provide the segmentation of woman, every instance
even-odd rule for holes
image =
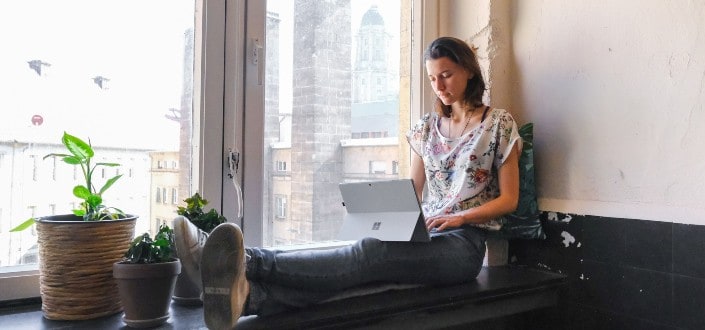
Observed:
[[[188,220],[175,221],[178,254],[183,250],[191,254],[181,260],[197,260],[184,262],[185,271],[196,272],[202,251],[201,270],[205,321],[211,329],[233,328],[240,315],[258,314],[264,315],[317,303],[347,289],[370,283],[389,283],[443,285],[465,282],[474,279],[481,269],[485,251],[485,231],[499,229],[497,218],[514,210],[517,206],[519,190],[518,155],[522,143],[515,123],[508,111],[490,108],[482,103],[485,85],[475,54],[464,41],[444,36],[432,42],[425,52],[424,57],[429,80],[437,97],[435,113],[425,115],[406,136],[414,153],[411,172],[417,194],[423,205],[427,228],[432,230],[431,243],[385,242],[367,237],[350,246],[327,250],[285,252],[256,248],[244,248],[241,230],[234,224],[221,224],[211,233],[200,252],[199,232]],[[422,199],[424,187],[428,194]]]

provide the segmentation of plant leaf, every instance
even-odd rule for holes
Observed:
[[[32,225],[34,224],[35,220],[34,218],[30,218],[28,219],[19,225],[9,231],[12,232],[17,232],[22,231],[28,228]]]
[[[41,159],[45,160],[46,158],[53,157],[71,157],[71,155],[65,154],[53,153],[51,153],[46,155]]]
[[[95,166],[101,166],[99,165],[111,167],[121,166],[121,164],[117,163],[107,163],[99,162],[101,163],[96,163]]]
[[[82,185],[78,185],[74,187],[73,192],[74,196],[75,196],[84,200],[87,200],[91,195],[91,194],[88,188]]]
[[[78,165],[82,163],[81,159],[77,158],[79,157],[72,156],[68,156],[67,154],[67,156],[62,158],[63,161],[68,164],[73,165]]]
[[[90,145],[79,138],[65,132],[62,138],[62,142],[66,147],[73,155],[79,159],[83,160],[91,158],[94,156],[94,152]]]
[[[98,207],[102,202],[102,198],[100,195],[92,194],[86,198],[86,202],[88,203],[90,209]]]
[[[98,195],[101,195],[110,187],[121,177],[122,177],[122,174],[121,174],[107,180],[103,187],[102,187],[98,193]]]

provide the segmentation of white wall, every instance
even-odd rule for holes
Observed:
[[[573,1],[555,0],[488,0],[484,1],[440,0],[439,5],[440,33],[467,39],[478,39],[488,57],[492,105],[511,109],[518,121],[534,121],[537,175],[541,209],[571,213],[700,224],[705,224],[705,143],[705,1],[674,1],[656,0],[634,1],[590,0]],[[478,14],[487,25],[477,24]]]

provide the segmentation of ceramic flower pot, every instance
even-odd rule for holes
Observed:
[[[124,247],[130,243],[134,236],[134,230],[137,216],[129,215],[123,219],[115,220],[85,221],[80,217],[71,214],[42,217],[35,220],[38,236],[40,287],[43,314],[45,318],[53,320],[87,320],[118,313],[122,310],[118,289],[112,274],[114,263],[121,260],[124,253]]]
[[[181,271],[181,265],[179,259],[174,259],[174,261],[162,263],[142,264],[131,264],[117,261],[113,266],[113,275],[116,280],[124,312],[123,320],[129,327],[140,328],[154,327],[166,322],[169,317],[169,308],[177,277]]]

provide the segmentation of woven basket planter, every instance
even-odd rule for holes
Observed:
[[[42,311],[45,318],[53,320],[86,320],[114,314],[122,311],[118,289],[112,273],[113,264],[121,260],[134,236],[134,230],[137,217],[130,215],[126,218],[118,220],[84,221],[79,217],[72,215],[56,215],[37,219],[36,224],[38,236],[40,279],[40,290],[42,301]]]

